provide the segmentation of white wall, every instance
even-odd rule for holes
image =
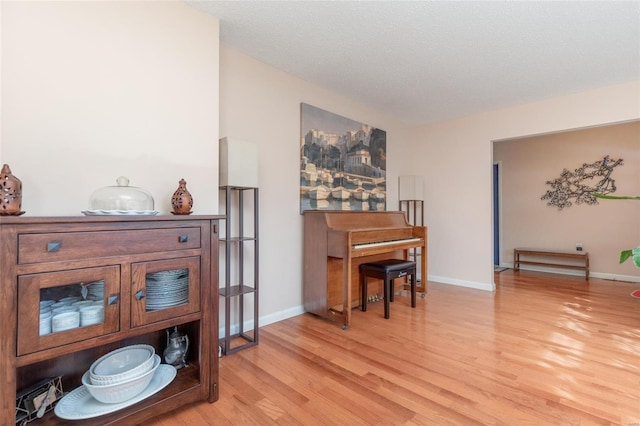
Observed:
[[[562,209],[548,205],[548,201],[539,199],[552,187],[544,182],[558,178],[564,169],[572,171],[586,163],[592,163],[608,155],[613,159],[623,159],[624,163],[614,169],[611,178],[615,180],[616,192],[612,195],[640,194],[640,121],[624,123],[495,142],[493,148],[494,160],[500,162],[502,183],[501,190],[501,265],[512,267],[513,249],[517,247],[535,247],[564,250],[575,250],[576,243],[580,242],[589,254],[590,276],[625,281],[640,281],[640,270],[629,261],[622,265],[618,264],[620,251],[637,247],[640,243],[640,227],[637,219],[640,214],[640,202],[602,200],[596,205],[579,204],[572,199],[573,205]],[[593,187],[603,176],[584,182]],[[572,271],[576,275],[585,275],[580,271]],[[564,269],[562,273],[572,273]]]
[[[256,143],[259,151],[260,211],[260,312],[263,324],[302,312],[302,230],[303,218],[299,209],[300,102],[306,103],[387,131],[388,163],[388,208],[397,210],[397,178],[406,154],[402,150],[412,138],[408,128],[399,121],[365,106],[294,77],[227,47],[223,44],[220,51],[220,135]]]
[[[0,163],[7,163],[23,184],[23,209],[30,215],[78,215],[89,206],[90,193],[101,187],[115,185],[115,179],[122,174],[130,178],[131,185],[148,189],[155,198],[155,206],[163,215],[171,212],[170,199],[182,177],[194,198],[194,213],[202,214],[218,213],[217,185],[219,21],[181,2],[155,2],[2,2],[2,99],[2,118]]]
[[[185,178],[195,199],[195,213],[218,213],[217,139],[222,135],[258,143],[260,152],[261,228],[261,313],[263,324],[302,311],[302,217],[299,213],[298,184],[300,101],[388,131],[388,209],[397,209],[397,175],[422,174],[425,178],[425,217],[429,230],[429,279],[487,289],[493,288],[491,187],[492,141],[631,120],[640,118],[640,81],[480,114],[420,128],[409,128],[399,120],[277,70],[219,44],[219,21],[179,2],[0,2],[2,57],[2,124],[0,144],[0,163],[9,163],[24,185],[23,207],[29,215],[74,215],[87,208],[91,191],[114,183],[116,176],[127,175],[133,184],[150,190],[162,215],[170,212],[169,200],[180,178]]]
[[[404,159],[412,162],[412,168],[420,168],[425,176],[425,221],[429,225],[430,239],[429,244],[430,278],[439,281],[482,288],[491,287],[493,280],[492,237],[492,141],[633,120],[640,118],[640,81],[628,83],[500,110],[487,112],[420,128],[421,140],[414,153]]]

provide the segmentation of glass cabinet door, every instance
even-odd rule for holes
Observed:
[[[108,266],[104,267],[18,276],[18,356],[71,343],[119,331],[120,298],[120,266]]]
[[[198,312],[200,308],[200,256],[160,261],[144,262],[132,264],[132,293],[131,298],[132,328],[178,316]]]

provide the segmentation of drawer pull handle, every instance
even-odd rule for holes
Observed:
[[[179,242],[182,243],[188,242],[188,236],[183,234],[179,236]]]
[[[144,298],[145,297],[145,293],[144,290],[140,290],[135,294],[135,298],[138,300],[140,300]]]
[[[108,305],[112,305],[117,303],[119,298],[119,295],[113,295],[109,296],[107,301]]]
[[[53,242],[49,242],[47,245],[47,252],[57,252],[60,250],[62,243],[59,241],[55,241]]]

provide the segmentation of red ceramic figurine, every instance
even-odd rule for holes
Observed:
[[[21,209],[22,195],[22,183],[18,178],[12,175],[10,168],[8,164],[4,164],[0,173],[0,215],[20,215],[24,213]]]
[[[187,215],[192,213],[191,209],[193,205],[193,199],[186,187],[186,182],[183,178],[179,182],[179,187],[174,193],[171,200],[173,211],[172,213],[176,215]]]

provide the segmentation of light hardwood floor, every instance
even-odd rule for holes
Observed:
[[[345,332],[337,325],[306,314],[260,328],[260,344],[220,359],[220,400],[213,404],[199,403],[147,424],[153,426],[196,425],[451,425],[497,424],[502,425],[640,425],[640,301],[629,294],[640,285],[532,272],[508,270],[495,275],[498,290],[494,293],[430,282],[427,298],[418,298],[417,309],[411,309],[408,297],[397,296],[391,307],[391,319],[383,319],[381,302],[371,304],[367,312],[354,310],[351,327]]]

